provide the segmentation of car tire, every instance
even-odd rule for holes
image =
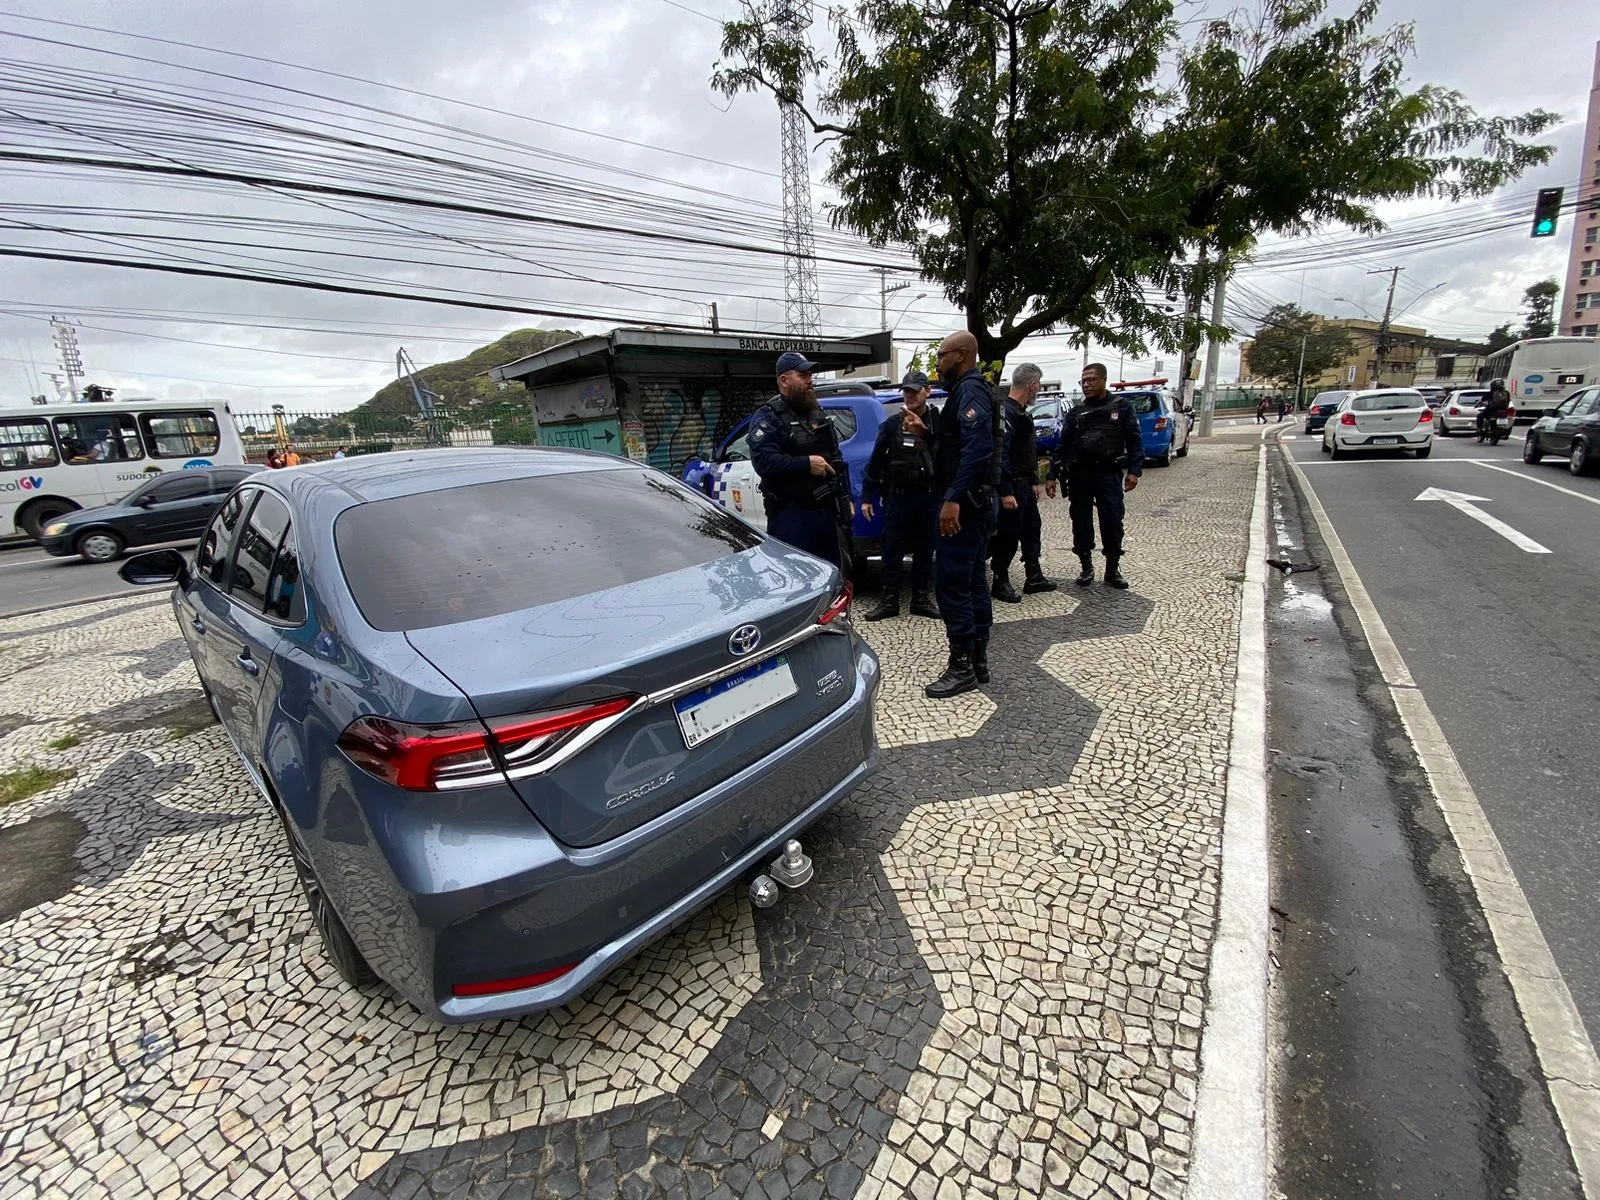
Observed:
[[[1328,447],[1328,453],[1332,459],[1337,460],[1341,457],[1341,451],[1336,438]]]
[[[1325,439],[1319,443],[1322,454],[1331,454],[1330,444]]]
[[[1414,452],[1417,459],[1426,459],[1431,455],[1432,445],[1430,444],[1418,449]]]
[[[50,523],[69,513],[78,510],[78,506],[66,501],[49,500],[35,504],[24,513],[19,522],[24,532],[36,542],[42,542],[44,528]]]
[[[96,529],[85,532],[75,542],[75,550],[84,561],[97,564],[109,563],[120,557],[124,550],[125,544],[122,538],[112,530]]]
[[[1569,472],[1574,476],[1581,476],[1588,473],[1590,465],[1590,449],[1587,442],[1582,437],[1574,440],[1569,459]]]
[[[366,961],[329,900],[316,875],[303,843],[286,814],[280,809],[279,814],[287,839],[291,858],[315,927],[331,962],[341,979],[354,989],[364,989],[378,982],[378,978]]]
[[[1189,441],[1186,439],[1181,449],[1177,451],[1177,457],[1182,458],[1187,457],[1189,452]]]
[[[1438,425],[1437,434],[1438,436],[1447,438],[1453,435],[1444,419],[1440,418],[1437,423]]]
[[[1541,462],[1544,456],[1542,451],[1538,448],[1535,432],[1530,429],[1525,438],[1522,456],[1524,462],[1530,464],[1537,464]]]

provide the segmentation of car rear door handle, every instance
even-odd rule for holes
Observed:
[[[249,676],[255,676],[259,674],[259,666],[247,651],[238,656],[236,662]]]
[[[197,633],[202,634],[206,633],[206,626],[203,620],[197,615],[191,617],[190,623],[192,627]]]

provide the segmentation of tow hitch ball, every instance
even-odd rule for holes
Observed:
[[[799,841],[791,839],[785,843],[782,853],[770,865],[767,873],[759,875],[749,885],[749,894],[752,904],[759,908],[768,908],[776,904],[781,894],[780,886],[793,890],[803,887],[814,878],[814,866],[810,857],[805,854]]]

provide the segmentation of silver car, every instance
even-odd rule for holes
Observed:
[[[1441,436],[1450,436],[1456,433],[1475,434],[1477,429],[1477,409],[1488,397],[1488,389],[1462,389],[1450,394],[1442,405],[1435,410],[1438,432]]]

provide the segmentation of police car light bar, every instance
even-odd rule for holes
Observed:
[[[1168,378],[1159,378],[1140,381],[1120,381],[1109,386],[1114,390],[1135,387],[1142,387],[1161,386],[1168,383]]]

